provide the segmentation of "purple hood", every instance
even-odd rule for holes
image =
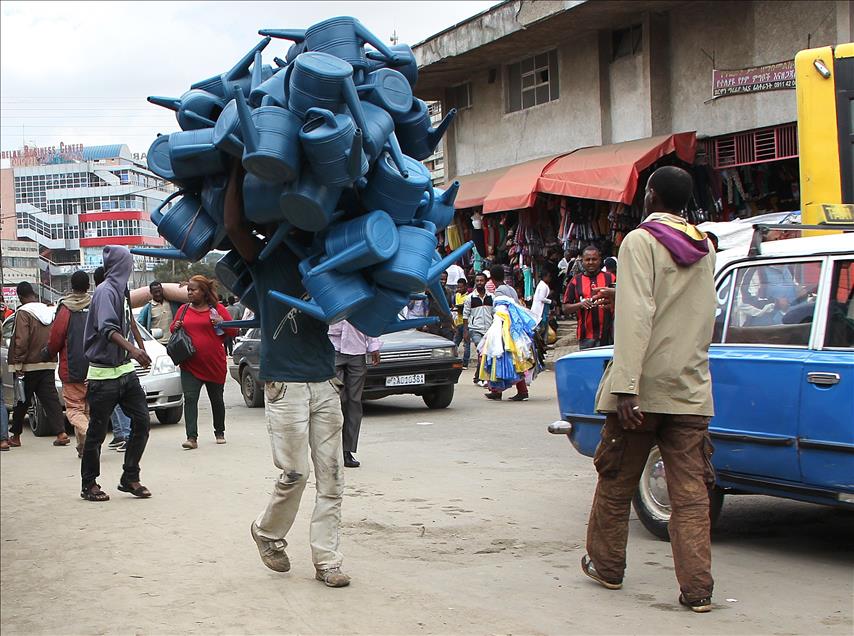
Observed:
[[[638,226],[648,232],[667,248],[676,264],[680,266],[689,266],[696,263],[709,253],[709,247],[707,238],[697,239],[693,238],[684,231],[668,223],[657,220],[649,220]]]

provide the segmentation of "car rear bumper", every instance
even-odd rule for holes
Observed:
[[[363,399],[377,399],[391,395],[411,394],[422,395],[435,388],[440,386],[457,384],[462,370],[462,363],[457,358],[434,364],[428,364],[422,363],[415,367],[412,363],[394,364],[382,364],[376,367],[369,366],[363,392]],[[425,383],[416,385],[386,386],[386,378],[391,376],[421,374],[425,375]]]

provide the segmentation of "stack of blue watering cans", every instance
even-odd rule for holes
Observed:
[[[450,312],[439,275],[473,247],[470,242],[443,257],[437,251],[436,233],[452,222],[458,181],[445,190],[433,188],[429,171],[421,162],[432,154],[457,112],[452,109],[435,129],[424,101],[412,96],[419,72],[412,49],[403,43],[388,47],[353,17],[335,17],[303,29],[262,29],[263,39],[230,70],[193,84],[180,98],[148,97],[150,102],[174,110],[181,130],[156,138],[147,155],[150,170],[180,188],[150,215],[160,234],[174,247],[167,249],[133,249],[134,254],[198,261],[212,250],[228,251],[216,266],[219,279],[258,314],[261,307],[250,269],[232,247],[224,229],[223,208],[229,162],[240,159],[246,172],[242,192],[246,220],[266,242],[260,260],[287,258],[286,249],[298,255],[306,297],[298,298],[273,289],[267,292],[274,300],[330,324],[345,319],[370,336],[436,322],[437,317],[402,320],[398,315],[411,298],[429,291],[445,312]],[[262,53],[274,37],[293,41],[285,60],[274,58],[274,66],[263,64]]]

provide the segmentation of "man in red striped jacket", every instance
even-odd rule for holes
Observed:
[[[563,308],[564,314],[576,313],[578,318],[577,336],[580,350],[613,344],[613,309],[594,299],[598,289],[610,287],[615,283],[615,275],[602,271],[602,255],[596,246],[589,246],[582,252],[582,263],[584,271],[571,279],[567,285],[563,300]]]

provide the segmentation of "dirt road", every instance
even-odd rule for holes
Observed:
[[[629,567],[623,591],[609,592],[590,582],[578,571],[595,475],[589,458],[578,456],[565,439],[548,435],[544,427],[557,416],[552,373],[544,373],[533,387],[529,403],[487,402],[466,376],[450,409],[429,412],[417,398],[389,398],[368,407],[358,455],[363,468],[347,470],[342,545],[353,584],[347,589],[330,590],[314,580],[308,545],[308,522],[314,490],[310,485],[290,540],[291,573],[278,575],[261,565],[248,525],[266,502],[274,476],[262,411],[244,408],[234,382],[227,383],[228,445],[216,447],[203,409],[199,450],[182,451],[183,427],[154,425],[141,476],[155,496],[142,502],[116,491],[122,455],[104,450],[101,483],[114,499],[105,505],[79,500],[79,466],[73,448],[53,448],[48,438],[23,437],[24,447],[0,455],[2,494],[0,505],[0,628],[3,634],[240,634],[245,633],[368,634],[852,634],[852,516],[820,507],[761,497],[729,498],[714,543],[715,611],[702,617],[679,608],[669,545],[651,537],[635,519],[631,523]]]

